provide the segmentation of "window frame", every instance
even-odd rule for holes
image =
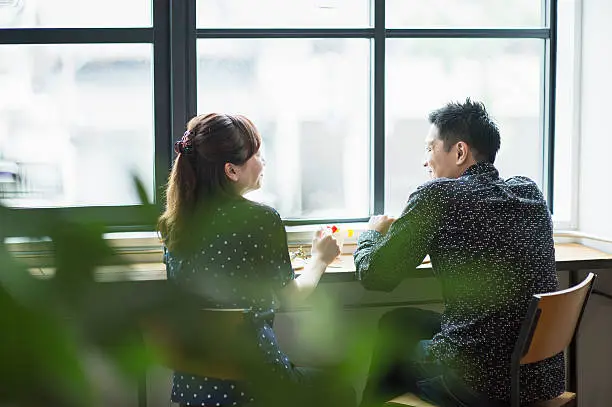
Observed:
[[[103,224],[111,232],[152,230],[155,226],[147,215],[147,206],[153,206],[157,211],[161,211],[162,187],[166,182],[168,173],[171,165],[170,154],[172,144],[171,127],[171,119],[172,104],[170,92],[171,86],[170,9],[170,0],[152,0],[152,23],[151,27],[116,28],[0,28],[0,45],[10,44],[17,45],[29,44],[44,45],[85,44],[151,44],[153,49],[152,65],[153,69],[154,142],[155,160],[154,166],[155,196],[148,198],[153,204],[145,205],[66,207],[40,208],[16,208],[8,207],[4,214],[0,214],[0,219],[2,226],[1,236],[37,236],[40,232],[38,219],[68,218],[75,221],[91,221]]]
[[[543,14],[543,23],[541,28],[387,28],[385,19],[386,7],[386,0],[371,0],[371,12],[372,28],[293,28],[289,29],[269,28],[196,28],[190,39],[195,53],[195,43],[198,39],[217,38],[247,39],[255,38],[369,38],[372,42],[371,105],[370,159],[371,171],[370,212],[368,217],[358,218],[317,219],[311,218],[287,218],[283,219],[287,226],[295,226],[326,223],[352,223],[367,222],[371,215],[385,213],[385,107],[386,39],[397,38],[435,38],[540,39],[545,41],[544,58],[542,110],[543,158],[543,191],[548,203],[549,209],[553,212],[554,186],[554,139],[556,84],[556,50],[557,0],[542,0]],[[196,0],[186,0],[187,12],[191,12],[195,15],[188,21],[195,26]],[[192,108],[188,117],[195,115],[197,111],[195,93],[187,105]],[[188,76],[197,84],[195,61],[193,62]]]
[[[572,88],[574,97],[571,103],[570,138],[564,142],[569,142],[570,154],[569,161],[570,177],[567,181],[569,184],[569,213],[567,217],[556,219],[553,213],[553,221],[556,230],[563,231],[575,231],[579,230],[579,226],[580,176],[580,135],[581,129],[580,120],[581,114],[582,62],[581,58],[582,52],[582,24],[583,26],[582,14],[583,0],[571,0],[572,5],[571,12],[573,27],[572,33],[573,41],[571,52],[572,66],[572,75],[568,83]],[[559,140],[559,135],[555,132],[556,142]],[[551,170],[554,172],[554,165]]]
[[[555,128],[557,0],[541,0],[543,11],[543,25],[538,28],[386,28],[386,0],[371,0],[371,26],[363,28],[196,28],[196,0],[152,0],[152,27],[130,28],[30,28],[0,29],[0,44],[43,44],[144,43],[153,45],[154,148],[155,154],[154,172],[155,190],[152,206],[159,214],[163,209],[164,188],[174,158],[173,141],[184,132],[185,123],[197,113],[197,61],[196,44],[198,39],[215,38],[247,39],[252,38],[366,38],[371,40],[371,76],[369,85],[371,90],[370,167],[370,213],[364,218],[337,219],[287,218],[283,221],[289,226],[335,223],[354,223],[367,222],[370,215],[385,213],[385,82],[386,60],[385,46],[387,38],[478,38],[507,39],[528,38],[545,40],[542,98],[543,190],[551,212],[553,208]],[[152,231],[155,226],[140,205],[49,208],[9,208],[2,222],[5,236],[34,235],[32,216],[52,215],[91,220],[103,223],[109,232],[134,231]]]

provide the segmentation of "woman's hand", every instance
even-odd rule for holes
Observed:
[[[312,259],[308,262],[303,271],[293,280],[282,289],[281,294],[281,301],[285,304],[289,304],[289,307],[300,302],[309,297],[316,287],[321,277],[324,273],[327,267],[340,253],[340,249],[336,240],[332,235],[331,230],[326,228],[320,228],[315,234],[312,243],[311,253]]]
[[[331,234],[328,230],[318,230],[315,234],[312,244],[311,255],[312,253],[313,258],[317,258],[323,262],[328,265],[340,254],[339,246],[336,240]]]

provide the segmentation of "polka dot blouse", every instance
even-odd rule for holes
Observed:
[[[285,229],[278,214],[273,208],[240,198],[220,204],[202,227],[202,233],[196,237],[197,241],[187,253],[168,252],[166,257],[168,278],[188,290],[193,290],[210,302],[210,307],[251,309],[249,316],[254,324],[253,337],[272,371],[282,378],[290,379],[294,373],[292,365],[285,354],[279,349],[272,327],[277,302],[275,293],[294,278],[288,252]],[[180,372],[174,372],[171,400],[182,405],[201,406],[236,406],[252,400],[247,384],[229,380],[222,380],[211,377],[200,377]]]
[[[440,280],[445,307],[442,317],[441,332],[433,338],[431,351],[435,357],[458,372],[469,386],[493,399],[508,401],[510,396],[510,369],[511,355],[532,294],[554,291],[558,288],[551,217],[542,194],[534,182],[524,177],[514,177],[504,181],[491,163],[479,163],[472,166],[458,179],[436,179],[425,184],[410,196],[406,208],[385,236],[371,230],[361,235],[354,255],[359,277],[364,288],[391,291],[420,264],[426,255],[430,256],[434,275]],[[522,402],[554,398],[564,390],[564,363],[562,353],[549,359],[521,367]]]

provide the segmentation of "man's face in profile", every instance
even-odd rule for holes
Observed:
[[[426,149],[425,160],[423,165],[427,170],[431,178],[456,178],[460,175],[455,156],[456,145],[452,146],[450,151],[446,151],[444,143],[440,138],[439,128],[434,124],[432,124],[428,134],[425,139]]]

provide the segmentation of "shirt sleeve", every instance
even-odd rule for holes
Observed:
[[[258,267],[264,275],[266,279],[272,282],[272,288],[277,291],[282,288],[295,278],[295,274],[292,268],[290,259],[286,232],[280,216],[275,210],[270,208],[265,213],[262,223],[259,227],[262,235],[261,243],[262,247],[258,261],[260,263]]]
[[[431,243],[438,233],[445,205],[441,189],[435,184],[425,184],[411,195],[402,214],[391,226],[387,234],[383,235],[376,231],[365,231],[359,238],[354,257],[358,278],[363,286],[369,290],[392,291],[402,280],[410,275],[423,260],[428,253]]]

